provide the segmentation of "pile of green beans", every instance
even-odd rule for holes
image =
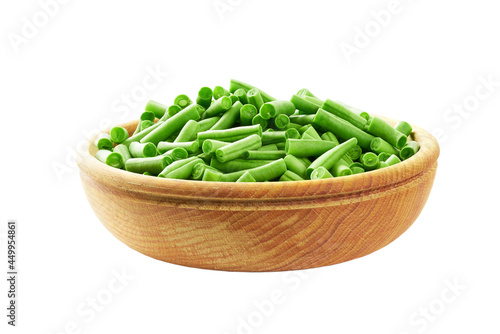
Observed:
[[[279,100],[251,85],[232,79],[228,90],[221,86],[201,88],[194,100],[184,94],[177,95],[172,105],[168,106],[152,100],[147,103],[136,128],[130,133],[122,127],[114,127],[107,133],[100,133],[94,142],[98,150],[95,156],[98,160],[112,167],[135,173],[164,178],[227,182],[253,182],[313,180],[339,177],[362,173],[388,167],[410,158],[420,150],[419,143],[410,139],[413,129],[407,122],[400,122],[393,127],[382,119],[338,101],[320,99],[307,89],[301,89],[288,100]]]

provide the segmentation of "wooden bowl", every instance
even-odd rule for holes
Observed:
[[[419,215],[427,200],[435,178],[439,148],[436,139],[423,129],[415,127],[412,137],[422,145],[418,154],[399,164],[383,169],[345,177],[311,181],[251,183],[229,183],[166,179],[140,175],[110,167],[93,158],[97,149],[91,140],[88,148],[79,159],[80,175],[87,198],[96,215],[110,232],[129,247],[156,259],[185,266],[217,270],[254,272],[296,270],[332,265],[367,255],[389,244],[409,228]],[[136,121],[121,125],[132,133],[138,123]]]

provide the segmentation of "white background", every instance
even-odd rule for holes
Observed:
[[[392,8],[389,0],[364,1],[303,1],[221,0],[227,11],[216,11],[213,0],[183,1],[85,1],[73,0],[61,5],[45,23],[39,1],[3,1],[0,6],[1,46],[0,78],[1,148],[1,268],[6,267],[5,226],[8,218],[19,221],[19,308],[18,328],[6,326],[6,281],[0,283],[1,333],[384,333],[499,333],[500,300],[498,190],[498,136],[500,97],[500,59],[498,6],[491,0],[457,1],[401,0],[397,11],[380,28],[372,13]],[[186,268],[153,260],[126,247],[103,228],[86,201],[74,162],[74,152],[90,131],[137,118],[148,98],[170,104],[178,93],[194,95],[201,86],[228,85],[231,77],[254,84],[274,96],[286,99],[305,86],[320,97],[338,99],[370,112],[408,121],[438,134],[442,150],[436,181],[427,205],[415,224],[394,243],[367,257],[331,267],[292,273],[230,273]],[[154,68],[166,73],[156,86],[124,108],[123,96],[140,92],[143,81]],[[255,304],[281,293],[282,299],[264,314]],[[124,284],[116,283],[112,277],[123,270],[132,277]],[[98,296],[106,305],[93,312],[87,303]],[[357,45],[356,53],[346,58],[340,46]],[[357,30],[370,29],[369,41],[361,41]],[[41,26],[30,33],[24,18]],[[481,79],[497,82],[488,92]],[[463,114],[450,109],[462,105]],[[459,284],[455,292],[447,286]],[[107,286],[114,283],[113,294]]]

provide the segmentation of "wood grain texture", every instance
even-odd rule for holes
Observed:
[[[431,190],[436,172],[439,147],[434,137],[424,130],[416,127],[412,137],[421,144],[421,149],[418,154],[402,163],[376,171],[339,178],[310,181],[258,183],[231,183],[173,180],[140,175],[109,167],[93,157],[97,149],[90,140],[88,149],[78,160],[82,184],[90,204],[99,219],[110,232],[129,247],[156,259],[185,266],[228,271],[277,271],[305,269],[335,264],[365,256],[389,244],[409,228],[423,209]],[[131,122],[123,125],[131,133],[138,122]]]

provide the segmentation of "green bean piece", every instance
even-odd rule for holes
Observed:
[[[316,97],[313,93],[306,88],[303,88],[298,91],[296,95],[300,96],[301,97],[309,96],[310,97]]]
[[[277,145],[275,144],[266,144],[268,145],[261,146],[261,147],[256,150],[260,151],[277,151],[278,149]]]
[[[315,131],[314,127],[310,126],[302,135],[303,137],[305,133],[314,139],[318,140],[322,140],[320,136],[316,130]]]
[[[156,157],[146,158],[136,158],[128,159],[125,165],[125,169],[128,171],[141,174],[147,172],[153,175],[157,175],[163,171],[168,164],[167,157],[161,155]]]
[[[264,103],[259,110],[260,115],[265,119],[269,119],[278,115],[283,114],[288,116],[293,115],[296,109],[295,106],[292,102],[284,100],[275,100],[275,101]]]
[[[306,174],[309,178],[313,170],[321,166],[322,166],[329,170],[354,146],[358,143],[356,138],[351,138],[343,143],[329,150],[321,155],[316,159],[312,163],[306,170]],[[320,141],[316,141],[319,143],[330,143],[332,142]]]
[[[301,137],[301,139],[310,140],[318,140],[315,138],[309,134],[308,133],[304,133]]]
[[[113,142],[118,144],[122,142],[127,139],[129,135],[128,131],[125,128],[117,126],[115,127],[113,127],[110,131],[110,137]]]
[[[228,129],[234,125],[239,118],[242,106],[241,102],[237,101],[236,101],[229,110],[224,113],[220,119],[210,130],[223,130]]]
[[[265,120],[259,113],[252,118],[252,124],[255,125],[260,125],[263,129],[267,128],[268,124],[268,120]]]
[[[222,117],[217,116],[213,116],[215,117],[206,118],[202,120],[198,121],[199,127],[198,133],[199,132],[203,132],[208,130],[214,126],[220,119]]]
[[[367,120],[349,109],[346,105],[327,99],[323,104],[321,108],[329,112],[350,123],[360,129],[363,130],[367,123]]]
[[[270,181],[280,178],[287,170],[286,165],[283,159],[278,160],[274,161],[265,165],[251,169],[248,171],[253,177],[257,182]]]
[[[145,107],[145,111],[148,111],[153,112],[156,118],[160,119],[165,115],[167,108],[166,106],[160,103],[153,100],[149,100],[146,105]]]
[[[307,167],[311,164],[306,164],[305,162],[291,154],[289,154],[285,156],[284,160],[288,170],[293,172],[298,175],[302,178],[306,178],[306,171]]]
[[[297,157],[318,157],[328,151],[337,146],[334,142],[320,140],[308,139],[287,139],[285,149],[286,154],[291,154]]]
[[[245,104],[241,107],[240,112],[240,125],[245,126],[252,125],[252,120],[258,113],[258,112],[255,106],[251,104]],[[243,104],[243,102],[239,101]],[[245,96],[246,98],[246,93]]]
[[[308,167],[313,163],[306,157],[298,157],[296,158],[300,160]]]
[[[384,162],[388,165],[391,166],[401,162],[400,158],[396,155],[392,154],[394,155],[392,155],[384,161],[380,161],[383,162]]]
[[[236,159],[223,163],[220,162],[217,158],[213,157],[209,165],[225,173],[230,173],[238,171],[250,169],[265,165],[274,161],[270,160],[254,160]]]
[[[227,173],[222,175],[220,181],[223,182],[235,182],[248,170],[240,170],[235,172]]]
[[[108,165],[109,166],[120,169],[123,167],[123,158],[119,153],[110,151],[105,149],[101,149],[96,152],[95,157],[100,161]]]
[[[239,102],[239,100],[235,95],[231,95],[229,96],[231,100],[233,105],[235,104],[233,103]]]
[[[224,96],[225,96],[229,97],[230,95],[229,91],[228,91],[224,88],[221,86],[215,86],[214,90],[213,91],[213,95],[215,99],[215,100],[219,99]]]
[[[359,162],[354,162],[348,166],[352,169],[354,167],[358,167],[363,168],[363,165]]]
[[[210,169],[213,171],[220,173],[218,170],[204,163],[197,163],[193,168],[191,178],[195,180],[202,180],[203,176],[204,173],[206,169]]]
[[[320,108],[316,114],[314,118],[314,123],[323,127],[330,131],[341,138],[344,139],[356,138],[360,147],[366,150],[370,150],[370,144],[374,136],[371,135],[356,127],[350,123],[342,119],[331,113]]]
[[[256,87],[240,81],[233,79],[231,79],[229,92],[233,93],[238,89],[243,89],[247,92],[252,89],[256,88]],[[268,94],[262,91],[260,91],[260,93],[262,97],[264,102],[268,102],[277,100]]]
[[[141,115],[140,118],[141,121],[150,120],[148,121],[154,122],[155,120],[155,116],[154,112],[145,110]]]
[[[371,152],[367,152],[360,157],[360,161],[366,171],[370,171],[378,168],[378,166],[380,162],[377,155],[375,153]]]
[[[155,123],[153,121],[149,120],[143,120],[141,121],[140,122],[140,127],[139,132],[140,132],[154,125]]]
[[[275,128],[279,130],[285,130],[290,122],[288,115],[280,114],[275,117],[270,119],[269,122],[270,126]]]
[[[183,94],[179,94],[174,100],[174,103],[183,109],[192,104],[192,102],[187,95]]]
[[[276,151],[268,151],[252,150],[248,150],[243,153],[243,158],[247,159],[260,160],[276,160],[281,158],[285,158],[286,154],[284,150]]]
[[[276,145],[277,149],[280,150],[285,150],[286,142],[280,142],[273,144]]]
[[[301,135],[312,126],[311,124],[307,124],[305,125],[298,129],[298,130]]]
[[[379,164],[377,168],[377,169],[386,168],[384,167],[389,167],[389,165],[385,162],[379,162]]]
[[[379,155],[378,153],[379,161],[386,161],[391,155],[390,153],[384,152],[381,152]]]
[[[203,119],[207,118],[220,115],[228,110],[232,107],[232,99],[227,96],[222,96],[222,97],[218,99],[208,107],[203,115]]]
[[[249,150],[253,150],[258,148],[262,146],[262,139],[258,134],[254,134],[225,146],[222,147],[216,150],[215,155],[218,160],[223,163],[241,157],[245,151]]]
[[[266,131],[262,133],[262,141],[263,145],[266,145],[281,142],[285,142],[287,138],[286,137],[286,131]]]
[[[351,158],[348,153],[342,157],[342,161],[343,159],[347,164],[348,167],[355,162],[351,159]]]
[[[112,150],[113,146],[113,142],[110,135],[107,133],[103,133],[100,133],[95,140],[94,144],[96,145],[99,150]]]
[[[148,127],[141,131],[139,127],[139,131],[131,136],[129,138],[122,142],[122,144],[126,145],[127,147],[133,142],[138,142],[147,135],[164,123],[165,122],[159,121],[158,122]],[[142,122],[140,122],[139,125],[140,127]],[[149,122],[147,121],[142,121],[145,122]]]
[[[166,178],[177,179],[187,179],[191,176],[194,166],[199,163],[203,163],[203,160],[197,157],[193,157],[182,160],[177,161],[167,166],[158,176]],[[169,171],[169,167],[173,167],[170,169]]]
[[[403,148],[407,141],[407,136],[392,127],[385,121],[377,117],[373,117],[368,125],[367,131],[373,135],[379,137],[383,139],[393,146],[399,149]]]
[[[129,149],[130,152],[133,158],[140,158],[155,157],[157,154],[157,150],[155,145],[151,143],[144,143],[134,142],[130,144]]]
[[[236,182],[256,182],[255,178],[251,175],[250,171],[246,171]]]
[[[324,103],[324,101],[316,97],[308,96],[303,96],[303,97],[305,100],[315,104],[319,106],[322,106]]]
[[[290,122],[302,125],[312,124],[316,115],[317,114],[313,114],[309,115],[293,115],[289,116]]]
[[[310,176],[311,181],[312,180],[316,180],[323,179],[333,178],[333,176],[325,167],[321,166],[319,166],[319,167],[313,170]]]
[[[186,123],[190,120],[194,120],[196,121],[200,119],[200,113],[204,108],[196,104],[192,104],[175,115],[170,118],[140,140],[141,144],[142,143],[150,142],[156,145],[161,141],[165,141],[173,134],[177,131],[181,130],[185,123]]]
[[[192,154],[197,153],[199,149],[199,145],[198,141],[194,140],[196,141],[182,142],[169,142],[163,141],[158,143],[157,149],[160,154],[163,154],[175,148],[182,148],[186,150],[187,152]]]
[[[176,147],[162,154],[164,156],[165,156],[169,157],[171,161],[183,160],[184,159],[188,158],[188,154],[187,150],[181,147]]]
[[[377,137],[372,140],[372,141],[370,145],[371,150],[375,153],[378,154],[385,152],[391,154],[399,154],[399,151],[396,149],[390,144],[381,138]]]
[[[351,167],[352,173],[353,174],[357,174],[364,173],[365,171],[362,167],[354,166],[355,167]]]
[[[210,139],[208,139],[203,142],[202,149],[203,153],[208,154],[215,154],[216,150],[230,144],[230,142],[227,142]]]
[[[259,90],[257,88],[253,88],[247,92],[247,95],[248,103],[254,105],[259,111],[264,102]]]
[[[122,158],[124,165],[127,161],[127,160],[132,158],[131,153],[130,155],[129,149],[128,147],[122,144],[118,144],[118,145],[114,147],[113,152],[119,153],[122,157]]]
[[[326,141],[330,141],[335,143],[337,145],[341,144],[340,143],[337,138],[332,132],[328,131],[321,135],[321,139]]]
[[[355,160],[359,159],[362,153],[362,150],[360,146],[359,145],[355,145],[347,154],[347,155],[350,159]]]
[[[302,125],[294,123],[291,123],[291,121],[286,127],[286,129],[295,128],[293,129],[299,130],[302,126]],[[290,121],[290,117],[289,120]]]
[[[167,112],[169,116],[170,117],[171,117],[180,112],[183,108],[175,104],[168,107]]]
[[[420,145],[415,141],[410,141],[401,149],[400,154],[399,154],[402,160],[405,160],[411,157],[416,154],[419,150],[420,149]]]
[[[207,165],[210,164],[211,158],[212,160],[213,155],[209,154],[201,153],[197,155],[194,156],[196,156],[203,160]]]
[[[262,129],[260,125],[254,125],[250,126],[244,126],[223,130],[210,130],[198,133],[198,140],[201,145],[207,139],[212,139],[229,142],[233,142],[254,134],[262,135]]]
[[[394,127],[396,130],[402,133],[407,136],[409,136],[412,132],[413,131],[412,126],[408,123],[404,121],[399,121]]]
[[[220,181],[223,175],[222,173],[214,169],[205,168],[202,178],[202,181],[209,181],[216,182]]]
[[[193,141],[197,136],[198,131],[199,133],[199,127],[200,127],[198,122],[194,120],[189,120],[189,121],[185,123],[179,134],[174,141],[174,143],[179,142],[188,142]]]
[[[288,170],[280,177],[279,181],[300,181],[305,179],[302,177],[290,170]]]
[[[305,98],[298,95],[293,95],[290,101],[294,104],[295,108],[306,114],[315,114],[321,106],[322,105],[317,105],[317,104],[307,100]]]
[[[234,91],[233,95],[237,97],[242,104],[244,105],[248,104],[248,99],[246,93],[246,91],[242,88],[240,88],[235,91]]]
[[[346,176],[354,174],[353,173],[349,165],[344,159],[340,159],[340,160],[336,162],[330,170],[330,173],[335,177],[339,177]]]
[[[206,109],[211,105],[213,94],[212,89],[209,87],[202,87],[199,91],[197,96],[196,103]]]

